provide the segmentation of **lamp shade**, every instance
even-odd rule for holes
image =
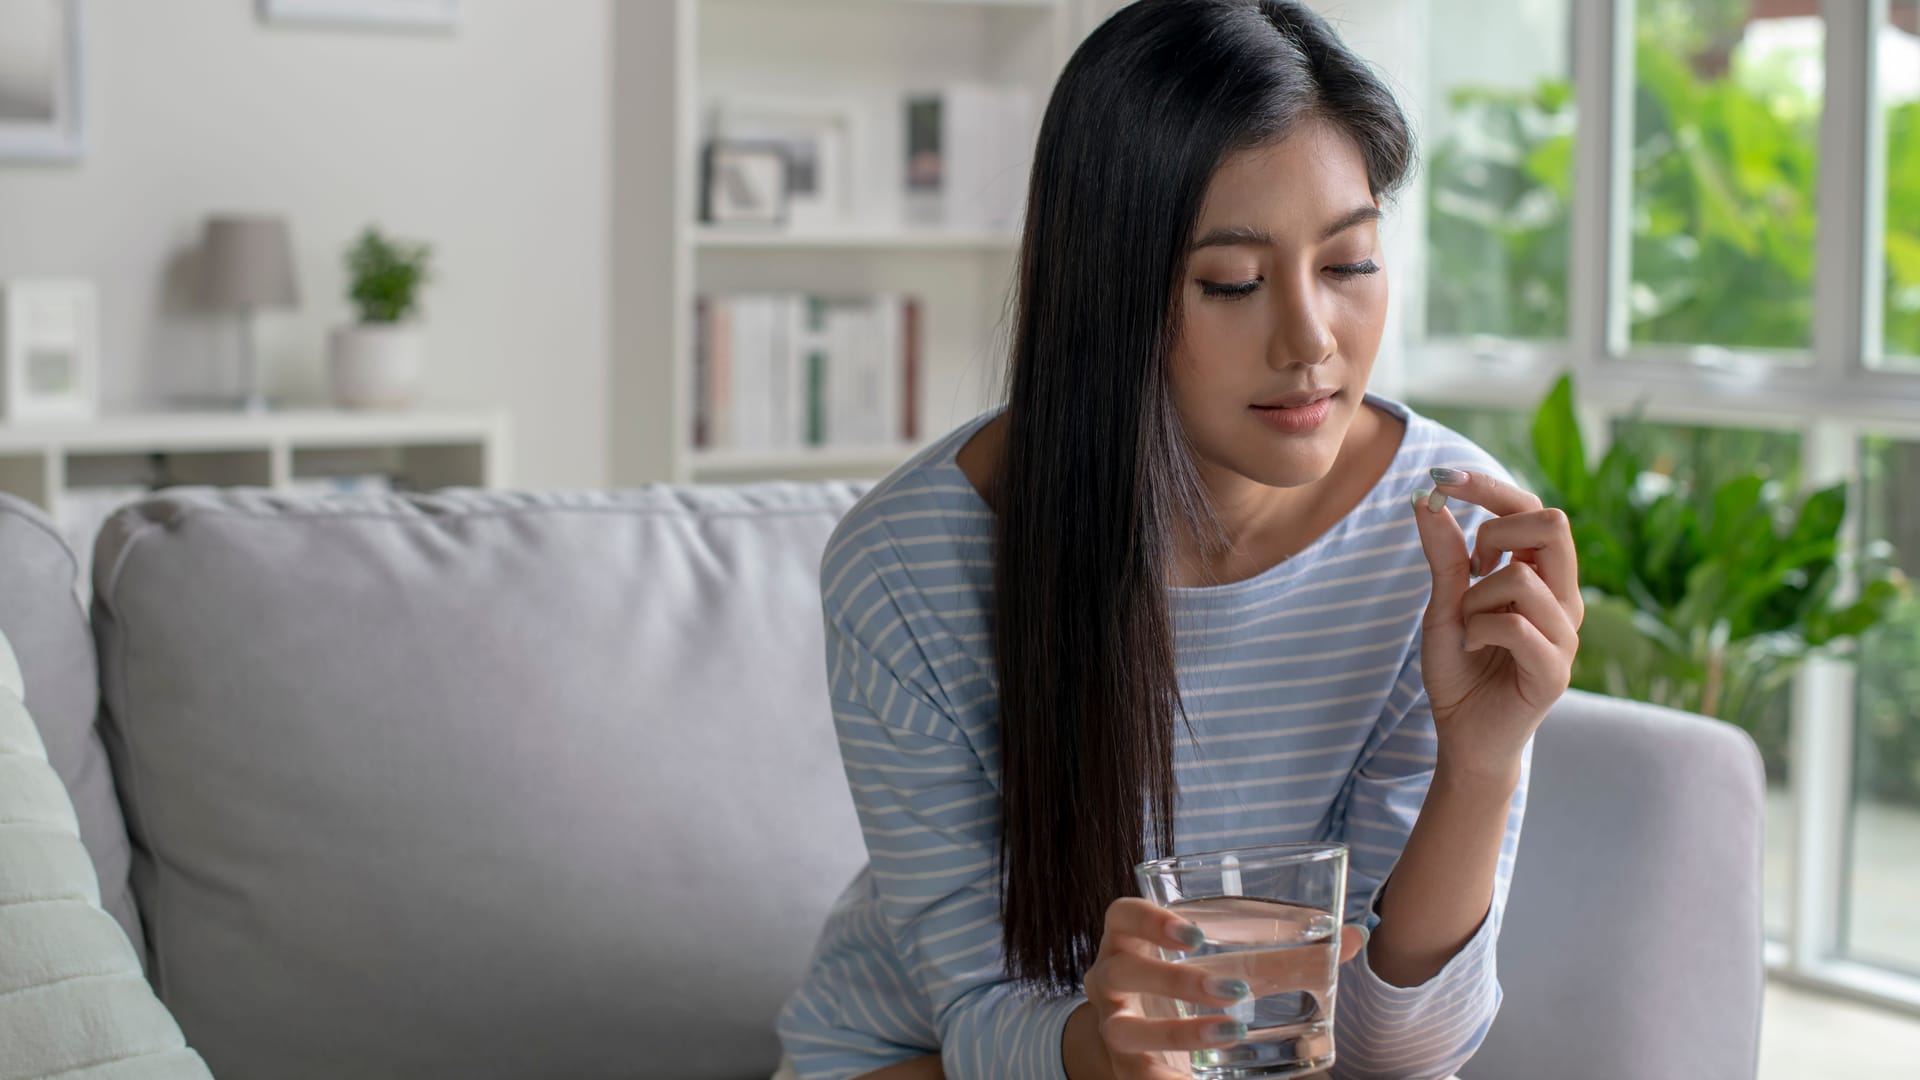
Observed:
[[[247,308],[292,307],[298,302],[288,225],[283,218],[271,217],[215,216],[208,219],[202,253],[203,265],[202,298],[209,306]]]

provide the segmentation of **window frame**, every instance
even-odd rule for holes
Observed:
[[[1844,481],[1856,485],[1844,533],[1848,552],[1859,550],[1857,462],[1868,434],[1920,440],[1920,370],[1883,367],[1884,238],[1887,189],[1885,110],[1878,101],[1878,35],[1891,18],[1890,0],[1822,0],[1826,79],[1820,129],[1814,317],[1811,348],[1774,353],[1703,346],[1633,344],[1625,301],[1631,274],[1630,234],[1634,3],[1630,0],[1570,0],[1574,94],[1577,104],[1566,340],[1541,342],[1482,337],[1407,341],[1396,392],[1406,397],[1460,406],[1531,409],[1561,372],[1572,371],[1580,388],[1579,409],[1595,460],[1603,453],[1615,419],[1639,412],[1651,421],[1784,429],[1800,432],[1804,481],[1810,488]],[[1853,785],[1855,673],[1847,661],[1819,660],[1808,663],[1795,683],[1789,785],[1795,823],[1788,938],[1767,944],[1768,969],[1778,977],[1920,1014],[1920,978],[1848,958],[1844,940]],[[1783,352],[1798,362],[1776,363]]]

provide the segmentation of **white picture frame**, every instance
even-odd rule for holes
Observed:
[[[258,0],[259,18],[267,23],[320,28],[348,28],[429,32],[451,32],[458,28],[460,17],[460,0]]]
[[[83,0],[3,0],[0,4],[0,162],[57,163],[79,161],[85,154],[87,126]]]
[[[93,283],[76,280],[13,280],[0,282],[0,422],[89,419],[98,415],[100,392],[99,303]]]
[[[728,96],[712,103],[712,136],[733,144],[761,144],[779,146],[789,157],[789,180],[786,203],[787,226],[794,231],[830,231],[848,225],[861,202],[854,165],[862,148],[861,106],[854,100],[831,98],[748,96]]]
[[[787,224],[787,162],[784,152],[778,147],[759,143],[739,144],[714,139],[708,144],[703,163],[703,222],[717,226],[781,227]]]

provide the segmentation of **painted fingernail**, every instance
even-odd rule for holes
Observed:
[[[1185,949],[1195,949],[1201,947],[1205,941],[1204,931],[1197,925],[1190,923],[1182,923],[1173,930],[1172,935]]]
[[[1417,490],[1412,494],[1411,499],[1412,504],[1417,508],[1429,502],[1430,497],[1433,493],[1430,489],[1422,488]]]
[[[1225,1044],[1233,1044],[1247,1039],[1248,1029],[1246,1023],[1239,1021],[1225,1021],[1214,1025],[1208,1030],[1209,1038],[1216,1043]]]
[[[1209,993],[1216,997],[1228,999],[1237,1002],[1250,996],[1250,986],[1246,981],[1234,978],[1217,978],[1210,981],[1208,985]]]
[[[1463,470],[1445,467],[1435,467],[1430,469],[1430,474],[1434,482],[1441,485],[1456,485],[1464,483],[1469,479],[1469,474]]]
[[[1428,509],[1433,512],[1438,512],[1444,509],[1448,503],[1448,497],[1444,492],[1434,491],[1430,496],[1428,503]]]

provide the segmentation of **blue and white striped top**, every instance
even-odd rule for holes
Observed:
[[[778,1032],[802,1079],[840,1080],[938,1049],[948,1080],[1064,1078],[1060,1047],[1064,1022],[1082,997],[1041,998],[1017,991],[1003,969],[997,881],[998,703],[992,641],[992,515],[954,459],[989,413],[946,437],[877,486],[838,526],[821,565],[828,675],[839,745],[871,861],[835,904],[803,984],[782,1009]],[[1351,845],[1346,921],[1377,921],[1372,902],[1402,850],[1432,777],[1436,740],[1419,669],[1419,628],[1432,581],[1407,500],[1434,466],[1506,472],[1475,444],[1397,403],[1369,394],[1368,403],[1404,420],[1407,432],[1384,477],[1354,510],[1297,554],[1250,579],[1216,587],[1171,589],[1180,688],[1196,738],[1176,738],[1176,851],[1333,838]],[[1417,988],[1393,987],[1369,969],[1363,952],[1341,969],[1336,1012],[1337,1077],[1445,1078],[1462,1066],[1482,1041],[1500,1002],[1494,950],[1527,795],[1525,771],[1510,812],[1490,918],[1439,975]],[[1456,507],[1470,540],[1487,511]]]

